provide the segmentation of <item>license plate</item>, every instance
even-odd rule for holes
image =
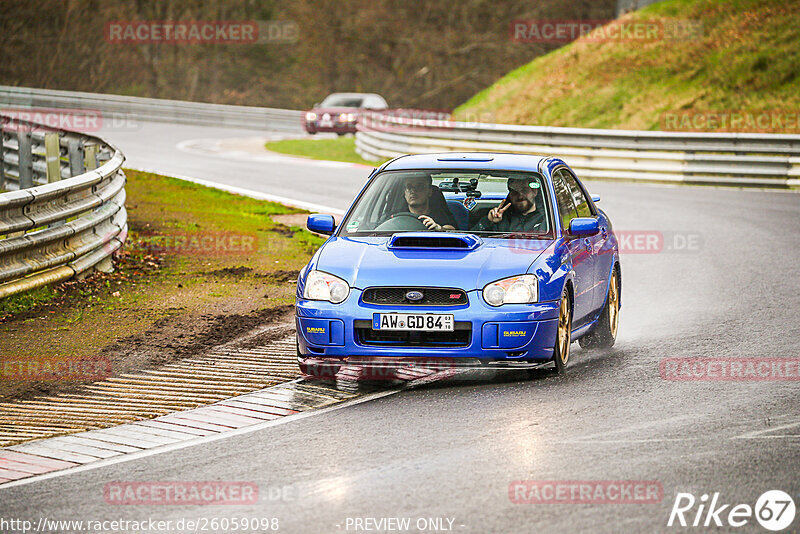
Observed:
[[[443,314],[416,314],[394,313],[377,313],[373,315],[373,330],[427,331],[454,331],[454,316]]]

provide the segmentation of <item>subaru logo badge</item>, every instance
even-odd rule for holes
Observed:
[[[422,300],[424,296],[422,292],[414,290],[406,292],[405,296],[407,300],[412,301],[418,301]]]

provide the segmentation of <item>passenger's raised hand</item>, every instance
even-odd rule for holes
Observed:
[[[503,219],[503,215],[507,209],[511,206],[511,203],[507,203],[503,208],[499,206],[491,210],[488,214],[488,220],[492,223],[499,223]]]

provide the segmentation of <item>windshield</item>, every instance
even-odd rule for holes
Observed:
[[[407,231],[466,232],[489,237],[521,237],[521,233],[534,237],[551,233],[552,224],[544,177],[535,172],[414,170],[416,171],[386,171],[374,178],[342,225],[339,236],[378,236]]]
[[[359,96],[352,96],[332,94],[325,98],[319,107],[342,107],[361,108],[364,98]]]

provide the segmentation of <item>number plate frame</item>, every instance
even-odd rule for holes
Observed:
[[[455,322],[453,314],[416,313],[391,313],[373,313],[372,329],[379,331],[399,331],[450,332],[454,331]],[[421,320],[423,326],[417,326]],[[431,321],[428,320],[429,317],[434,319]],[[413,326],[408,326],[410,322]]]

